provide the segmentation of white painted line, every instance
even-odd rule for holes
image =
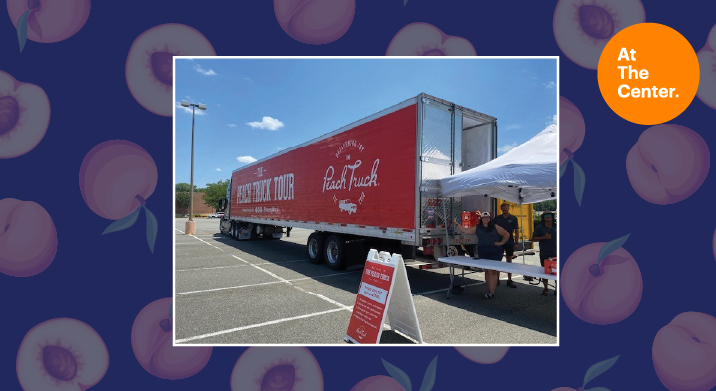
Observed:
[[[335,309],[303,315],[287,318],[279,319],[263,323],[239,327],[220,331],[176,340],[175,343],[182,343],[230,333],[260,327],[296,320],[308,318],[327,314],[342,311],[342,308],[337,308]]]
[[[290,286],[292,282],[314,279],[330,277],[340,275],[345,275],[352,272],[346,272],[342,273],[339,273],[324,275],[313,277],[304,277],[296,279],[279,281],[275,281],[262,283],[252,284],[237,286],[217,288],[210,289],[206,290],[202,290],[186,292],[177,293],[177,295],[184,295],[200,293],[219,291],[224,290],[245,288],[250,287],[267,285],[281,283],[288,283]]]
[[[345,310],[352,312],[353,308],[353,306],[347,306],[337,301],[331,299],[323,295],[308,291],[305,290],[299,287],[294,286],[296,287],[295,288],[303,292],[320,298]]]
[[[177,228],[175,228],[175,230],[181,232],[179,233],[184,234],[184,231],[181,230]]]
[[[231,256],[241,261],[246,263],[255,268],[283,282],[287,282],[289,281],[279,276],[260,267],[250,263],[235,255],[231,254]]]
[[[194,236],[193,237],[202,242],[223,252],[224,250],[220,248],[215,246],[212,244],[205,241],[198,237]]]
[[[247,264],[242,265],[232,265],[228,266],[208,267],[202,268],[180,269],[176,272],[183,272],[201,270],[207,270],[227,268],[243,267],[250,266]],[[257,265],[279,265],[291,263],[305,262],[309,261],[304,259],[305,260],[299,260],[279,262],[268,262],[256,264]],[[190,258],[193,259],[199,259],[197,258]]]
[[[286,283],[283,281],[273,281],[269,282],[261,283],[238,286],[218,288],[204,290],[184,292],[177,292],[176,295],[186,295],[200,293],[212,292],[224,290],[244,288],[275,284]]]

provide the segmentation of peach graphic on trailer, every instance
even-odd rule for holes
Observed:
[[[188,378],[201,371],[209,361],[213,347],[176,347],[172,346],[172,297],[157,300],[144,307],[136,317],[132,327],[131,336],[132,349],[137,360],[144,369],[151,374],[162,379],[173,380]]]
[[[607,243],[594,243],[581,247],[568,258],[561,272],[560,281],[561,293],[566,305],[573,314],[585,322],[597,325],[606,325],[619,322],[627,318],[635,311],[641,300],[643,283],[639,267],[630,253],[622,247],[630,235],[627,235]]]
[[[9,16],[17,31],[20,42],[20,52],[24,46],[26,39],[42,43],[50,43],[62,41],[76,34],[85,24],[89,16],[91,4],[91,0],[8,0],[7,5]]]
[[[558,0],[553,19],[553,30],[556,41],[563,53],[576,64],[589,69],[597,69],[601,53],[609,40],[620,31],[629,26],[645,22],[645,12],[641,1],[637,0]]]
[[[147,151],[132,142],[121,140],[110,140],[95,146],[85,157],[82,163],[79,174],[79,183],[82,197],[93,212],[104,218],[116,221],[106,228],[103,234],[119,231],[129,228],[136,222],[141,209],[145,209],[147,228],[147,239],[152,253],[157,235],[157,219],[146,206],[147,198],[153,194],[157,183],[157,168],[154,161]]]
[[[663,124],[650,127],[643,132],[635,145],[629,152],[626,159],[626,167],[629,180],[636,193],[645,200],[653,204],[666,205],[675,203],[684,200],[697,191],[704,181],[710,168],[710,153],[707,145],[701,136],[692,130],[683,126],[671,124]]]
[[[599,362],[593,365],[586,371],[582,386],[576,389],[569,387],[561,387],[551,390],[554,391],[588,391],[592,390],[609,391],[609,389],[602,387],[596,387],[585,389],[586,385],[595,378],[608,370],[615,364],[619,357],[620,356],[618,356]]]
[[[586,177],[582,168],[578,165],[574,159],[574,153],[581,146],[585,136],[585,121],[580,111],[572,102],[565,98],[560,96],[560,118],[559,116],[560,157],[559,161],[560,167],[560,177],[563,176],[570,161],[574,172],[575,196],[580,207],[581,203],[586,181]]]
[[[53,220],[44,208],[35,202],[7,198],[0,200],[0,272],[17,277],[26,277],[35,275],[45,270],[52,262],[56,254],[58,242],[56,230]]]
[[[716,109],[716,24],[710,31],[705,45],[697,54],[700,70],[700,77],[699,84],[696,96],[705,104],[711,108]]]
[[[355,0],[274,0],[274,11],[280,27],[292,38],[303,43],[317,45],[331,43],[342,37],[350,27],[354,18],[356,5]]]
[[[180,24],[163,24],[150,29],[141,34],[132,44],[127,58],[125,72],[127,84],[131,93],[138,103],[151,112],[160,115],[169,117],[173,115],[174,110],[173,91],[173,56],[215,56],[216,54],[210,42],[198,31],[191,27]]]
[[[454,347],[464,357],[474,362],[482,364],[491,364],[499,362],[507,353],[510,347]]]
[[[104,376],[108,368],[109,362],[108,352],[103,340],[92,327],[78,320],[67,318],[58,318],[46,321],[32,328],[25,336],[18,351],[16,368],[18,379],[23,390],[28,391],[40,391],[53,390],[82,391],[90,388],[98,383]]]
[[[685,312],[676,316],[670,323],[659,330],[654,340],[652,348],[652,358],[656,374],[666,388],[672,391],[705,391],[716,387],[716,318],[707,314],[696,312]]]
[[[32,150],[43,138],[49,125],[50,115],[50,105],[48,97],[42,88],[33,84],[19,82],[7,73],[0,71],[0,159],[20,156]]]
[[[323,376],[319,365],[310,350],[304,347],[250,347],[240,356],[233,369],[230,381],[232,391],[271,391],[275,390],[298,391],[322,391],[324,386]]]
[[[426,23],[416,22],[403,27],[394,37],[387,48],[386,56],[475,56],[476,52],[472,44],[464,38],[454,37],[444,34],[441,30],[434,26]]]

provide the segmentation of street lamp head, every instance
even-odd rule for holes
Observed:
[[[190,106],[189,101],[185,100],[182,100],[181,102],[181,106],[184,107],[188,107]]]
[[[204,104],[199,104],[198,107],[201,110],[206,110],[206,105]]]

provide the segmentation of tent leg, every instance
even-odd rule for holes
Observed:
[[[445,242],[446,250],[445,254],[448,255],[449,250],[449,246],[448,223],[448,217],[446,212],[445,199],[446,198],[442,198],[443,210],[443,217],[445,228],[445,232],[446,240]]]

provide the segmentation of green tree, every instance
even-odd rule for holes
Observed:
[[[534,206],[534,210],[537,211],[556,211],[557,206],[556,204],[556,200],[548,200],[539,203],[535,203]]]
[[[190,184],[186,183],[177,183],[175,186],[175,191],[178,192],[190,192],[191,186],[190,188]],[[195,184],[194,187],[194,192],[197,192],[197,188]]]
[[[178,191],[175,193],[176,203],[176,208],[178,209],[182,209],[189,208],[190,204],[190,193],[187,191]]]
[[[219,182],[206,185],[206,188],[202,198],[205,204],[214,208],[218,210],[220,200],[226,197],[226,194],[229,183],[229,180],[222,181],[220,180]]]

